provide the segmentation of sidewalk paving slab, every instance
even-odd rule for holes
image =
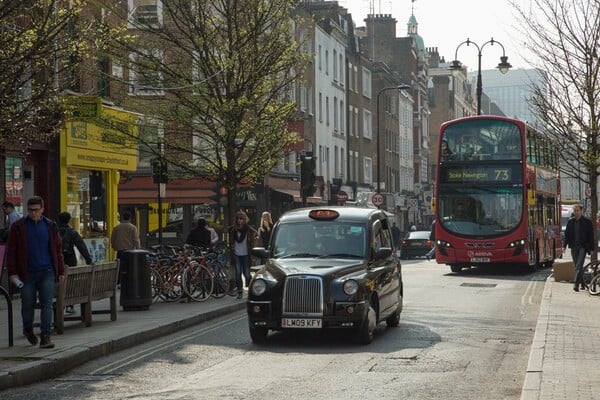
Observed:
[[[110,321],[110,314],[94,314],[92,318],[92,326],[86,328],[81,321],[66,321],[64,335],[52,334],[52,340],[56,345],[54,349],[40,349],[37,345],[32,347],[22,334],[22,328],[19,299],[13,300],[14,336],[14,347],[8,347],[8,330],[7,305],[4,299],[0,299],[0,391],[13,387],[22,386],[53,378],[89,361],[187,328],[192,326],[245,308],[245,299],[239,300],[233,297],[226,296],[219,299],[212,298],[204,302],[166,303],[160,301],[152,304],[148,310],[134,311],[124,311],[119,305],[116,321]],[[93,309],[105,309],[108,305],[108,298],[93,302]],[[36,310],[35,321],[39,321],[39,310]],[[33,330],[39,335],[39,328]],[[78,306],[74,309],[79,312]]]
[[[556,282],[553,275],[549,275],[545,285],[540,309],[520,400],[532,400],[577,399],[581,400],[597,398],[600,387],[600,376],[597,369],[597,361],[600,355],[600,346],[595,345],[600,331],[600,296],[592,296],[586,291],[574,292],[572,282]]]

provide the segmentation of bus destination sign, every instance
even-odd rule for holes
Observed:
[[[488,182],[507,183],[521,179],[521,175],[519,166],[499,166],[477,166],[467,167],[455,166],[443,168],[441,176],[443,183],[483,182]]]

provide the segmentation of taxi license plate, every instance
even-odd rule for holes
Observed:
[[[475,258],[470,258],[470,262],[488,263],[490,262],[490,258],[486,258],[474,257]]]
[[[321,328],[322,319],[316,319],[294,318],[282,318],[282,323],[281,321],[282,328]]]

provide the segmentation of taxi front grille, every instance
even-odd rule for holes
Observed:
[[[283,315],[323,316],[323,290],[321,278],[313,276],[297,275],[299,276],[289,276],[286,280],[284,291],[283,310]]]

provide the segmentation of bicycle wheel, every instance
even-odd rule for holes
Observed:
[[[162,278],[160,274],[155,269],[151,269],[151,283],[152,297],[152,301],[155,302],[160,298],[160,295],[163,289],[164,283]]]
[[[590,283],[592,278],[596,273],[600,264],[600,260],[590,262],[583,267],[583,281],[586,286],[589,286]]]
[[[215,286],[213,292],[213,297],[219,298],[223,297],[227,294],[233,296],[237,294],[235,290],[231,290],[229,274],[226,267],[217,262],[218,263],[211,264],[212,269],[215,280]]]
[[[204,266],[194,262],[189,265],[183,272],[182,277],[183,288],[186,294],[193,300],[199,302],[205,301],[210,298],[214,287],[214,279],[210,270]]]
[[[163,301],[168,302],[175,302],[181,299],[184,293],[182,282],[182,277],[180,273],[171,270],[167,270],[163,272],[162,278],[163,280],[162,290],[160,293],[160,297]]]
[[[596,295],[600,294],[600,273],[596,273],[591,279],[590,283],[588,285],[588,290],[591,295]]]

